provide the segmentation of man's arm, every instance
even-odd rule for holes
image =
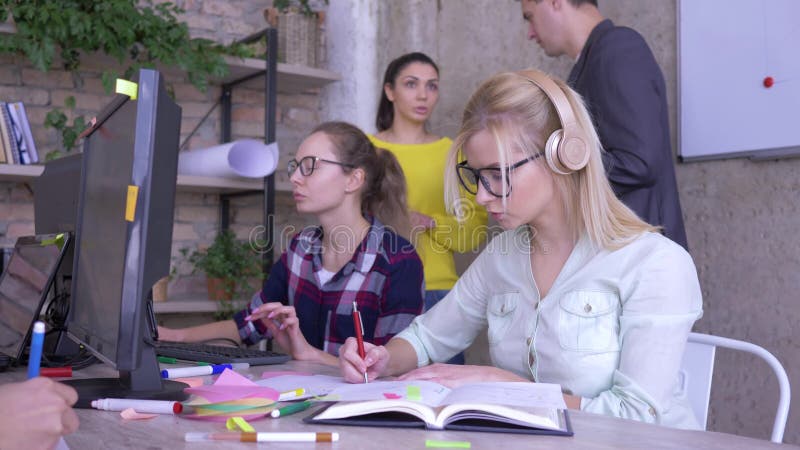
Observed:
[[[636,189],[651,186],[656,182],[664,162],[669,160],[669,127],[666,111],[665,89],[661,72],[644,39],[632,30],[623,29],[607,34],[593,49],[584,77],[589,77],[585,96],[593,114],[601,141],[605,149],[604,162],[609,179],[615,192],[619,196]]]

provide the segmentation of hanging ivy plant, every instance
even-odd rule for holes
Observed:
[[[156,4],[151,0],[0,0],[0,23],[12,17],[17,29],[15,34],[0,35],[0,52],[25,55],[36,68],[45,72],[51,69],[58,53],[63,70],[79,71],[82,59],[93,53],[103,53],[114,58],[124,70],[120,71],[110,68],[102,73],[103,87],[110,94],[117,77],[129,78],[141,68],[154,68],[158,65],[181,68],[186,73],[190,82],[201,91],[206,91],[210,77],[221,77],[227,75],[227,66],[223,59],[223,55],[250,56],[250,51],[241,45],[223,45],[207,39],[191,38],[186,24],[177,19],[185,11],[169,1]],[[77,136],[87,121],[82,117],[76,118],[70,126],[64,112],[57,108],[49,113],[45,125],[58,129],[62,136],[62,144],[68,152],[77,144]],[[74,110],[74,99],[72,105],[64,105]]]

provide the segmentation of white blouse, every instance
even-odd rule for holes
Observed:
[[[560,384],[565,393],[582,397],[581,410],[675,427],[700,429],[689,406],[674,395],[684,347],[693,323],[702,315],[702,297],[695,267],[691,257],[683,248],[659,234],[648,233],[622,248],[614,251],[598,250],[586,236],[579,240],[545,298],[541,298],[532,274],[527,226],[498,235],[467,270],[447,296],[428,312],[416,318],[408,328],[396,336],[409,342],[417,352],[419,366],[447,360],[468,347],[480,332],[488,328],[489,351],[493,365],[535,381]]]

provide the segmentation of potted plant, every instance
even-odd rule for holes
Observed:
[[[324,22],[324,13],[312,10],[309,0],[273,0],[273,7],[264,10],[264,17],[271,27],[278,29],[278,61],[286,63],[314,67],[319,66],[324,58],[321,53],[323,36],[322,29]],[[328,0],[323,0],[326,5]]]
[[[233,312],[232,298],[243,298],[248,295],[251,288],[250,282],[254,279],[261,279],[263,275],[261,269],[261,262],[258,255],[247,242],[237,241],[233,232],[228,229],[217,234],[212,244],[207,249],[200,248],[190,253],[188,248],[181,249],[182,254],[193,267],[192,274],[202,271],[206,274],[209,299],[221,301],[221,307],[216,318],[225,318]]]

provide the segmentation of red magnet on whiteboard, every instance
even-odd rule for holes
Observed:
[[[768,76],[764,78],[763,82],[763,86],[767,88],[771,88],[774,84],[774,80],[773,77]]]

